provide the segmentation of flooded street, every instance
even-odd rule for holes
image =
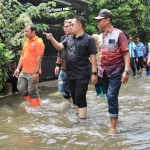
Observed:
[[[45,87],[43,86],[39,88],[40,95],[42,100],[42,106],[39,108],[32,108],[28,107],[28,102],[23,99],[23,97],[18,94],[13,96],[5,97],[0,99],[0,149],[3,150],[150,150],[150,116],[149,118],[150,111],[150,78],[146,77],[134,78],[130,77],[128,84],[122,85],[119,96],[120,112],[118,123],[117,134],[113,135],[108,135],[107,132],[110,126],[109,122],[109,118],[107,116],[107,101],[101,97],[94,97],[95,90],[93,85],[89,85],[89,89],[87,94],[88,110],[87,118],[86,123],[78,121],[78,117],[77,113],[75,109],[69,106],[68,102],[57,92],[57,87]]]

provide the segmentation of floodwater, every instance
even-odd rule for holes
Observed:
[[[28,102],[23,99],[23,97],[18,94],[0,99],[0,150],[150,150],[150,88],[150,78],[146,77],[134,78],[130,77],[128,84],[122,85],[119,96],[120,110],[120,116],[118,122],[117,134],[113,135],[108,135],[107,132],[110,126],[109,122],[109,118],[107,116],[107,100],[100,97],[94,97],[95,91],[93,85],[89,85],[89,89],[87,94],[88,110],[87,118],[86,122],[79,122],[77,114],[75,109],[69,106],[67,101],[63,99],[61,95],[57,91],[57,87],[40,87],[39,90],[41,96],[42,102],[42,106],[39,108],[31,108],[28,106]]]

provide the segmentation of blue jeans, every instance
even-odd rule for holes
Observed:
[[[62,70],[61,69],[58,77],[58,89],[59,91],[67,101],[68,100],[72,97],[71,96],[69,88],[69,82],[67,78],[67,74],[66,71]]]
[[[107,75],[105,71],[104,70],[103,75],[102,82],[106,90],[107,97],[108,101],[108,107],[109,117],[112,119],[118,119],[119,108],[118,105],[118,98],[119,92],[121,85],[121,80],[122,74],[124,70],[124,66],[120,71],[116,73],[111,75],[111,77],[107,77]]]

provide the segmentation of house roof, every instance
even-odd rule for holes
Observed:
[[[56,5],[55,10],[59,12],[66,10],[63,8],[67,8],[70,7],[74,10],[75,10],[79,11],[77,12],[80,13],[86,9],[89,4],[90,3],[83,1],[85,0],[17,0],[21,3],[24,4],[28,2],[28,3],[32,3],[33,5],[37,6],[41,3],[43,2],[54,1],[56,2]],[[52,19],[52,21],[49,17],[49,19],[43,18],[33,18],[34,23],[35,22],[39,22],[40,19],[40,22],[48,24],[54,25],[56,24],[64,21],[64,18]]]
[[[27,2],[31,3],[36,6],[43,2],[54,1],[56,2],[56,8],[63,8],[70,7],[74,7],[78,9],[82,9],[82,7],[84,7],[88,5],[89,3],[83,0],[17,0],[22,3],[27,3]]]

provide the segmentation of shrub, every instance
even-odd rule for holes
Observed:
[[[8,71],[7,67],[6,67],[9,62],[11,62],[14,57],[13,51],[9,51],[5,48],[5,44],[2,43],[0,39],[0,61],[1,59],[0,64],[0,92],[2,90],[3,86],[6,81],[8,77]]]

